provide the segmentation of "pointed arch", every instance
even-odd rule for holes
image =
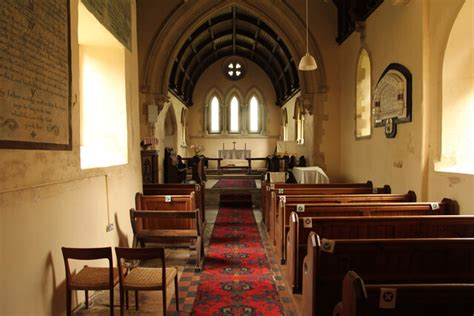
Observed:
[[[355,93],[355,135],[356,139],[370,138],[371,133],[371,108],[372,86],[372,71],[370,54],[366,45],[364,45],[359,51],[355,74],[356,78]]]
[[[437,169],[446,171],[469,174],[474,174],[474,163],[472,159],[474,155],[474,144],[473,140],[474,132],[474,126],[471,121],[474,116],[474,90],[473,86],[474,78],[474,61],[472,57],[474,53],[474,46],[465,44],[474,42],[474,23],[472,19],[474,12],[474,0],[465,0],[454,21],[445,47],[442,68],[442,89],[441,144],[441,161]],[[466,137],[458,137],[462,134]]]
[[[252,87],[248,92],[245,98],[245,102],[247,110],[245,114],[248,123],[246,127],[249,133],[254,134],[265,134],[266,124],[265,120],[267,111],[266,110],[265,99],[264,101],[263,95],[257,87]],[[257,106],[256,113],[253,107],[252,102],[252,98],[256,98]],[[256,124],[256,128],[252,128],[252,124]]]
[[[238,88],[234,86],[228,91],[226,95],[225,106],[225,113],[226,121],[228,122],[227,127],[227,132],[233,134],[241,133],[243,130],[243,119],[242,115],[243,109],[243,102],[244,100],[242,94]]]
[[[203,111],[203,119],[205,130],[205,134],[217,134],[222,132],[225,127],[225,123],[222,119],[224,111],[224,98],[222,93],[217,87],[213,87],[208,93],[204,102]]]
[[[300,31],[305,28],[305,22],[283,1],[258,1],[244,0],[237,2],[230,0],[225,0],[216,4],[215,0],[201,0],[199,1],[189,1],[184,3],[174,11],[163,27],[155,33],[154,40],[148,49],[143,66],[141,79],[142,93],[149,96],[168,93],[168,84],[173,65],[168,61],[175,60],[181,47],[185,45],[192,33],[212,16],[218,12],[232,6],[236,6],[250,12],[271,27],[286,45],[294,62],[306,53],[304,32]],[[326,92],[326,83],[325,66],[317,43],[310,34],[309,44],[318,65],[318,70],[304,73],[298,72],[301,91],[307,94],[322,93]],[[177,39],[176,34],[181,34]]]

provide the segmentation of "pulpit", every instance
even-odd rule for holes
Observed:
[[[158,166],[159,150],[141,150],[141,154],[142,174],[143,184],[150,184],[159,183],[159,175]]]

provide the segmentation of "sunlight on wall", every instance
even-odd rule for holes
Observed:
[[[123,46],[90,14],[83,4],[79,2],[79,49],[81,124],[81,168],[84,169],[125,164],[128,162],[127,123],[125,80],[125,54]]]
[[[474,0],[467,0],[463,6],[454,24],[446,47],[444,59],[442,85],[443,89],[442,118],[442,150],[441,161],[435,168],[439,171],[444,171],[474,174],[474,49]]]
[[[356,131],[355,129],[356,138],[370,136],[371,132],[371,72],[369,55],[365,49],[362,49],[359,58],[357,68],[356,104]]]

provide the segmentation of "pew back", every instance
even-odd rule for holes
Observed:
[[[330,315],[336,303],[340,300],[341,286],[341,281],[348,270],[356,270],[366,282],[395,283],[474,283],[474,238],[428,238],[406,239],[344,239],[322,240],[316,233],[311,233],[308,239],[308,252],[303,264],[303,301],[304,315]]]
[[[196,209],[195,191],[185,195],[144,195],[138,191],[135,196],[135,209],[140,210],[160,210],[181,211],[185,210],[192,211]],[[159,220],[154,218],[144,218],[139,224],[141,228],[148,229],[179,227],[184,229],[187,228],[195,228],[195,223],[191,220],[184,220],[186,221],[176,220],[171,218],[166,221]]]
[[[297,213],[293,212],[290,217],[290,228],[287,237],[287,267],[289,284],[294,286],[294,293],[301,293],[303,260],[307,253],[307,241],[310,234],[314,231],[320,236],[331,239],[365,239],[388,238],[444,238],[453,237],[457,238],[474,237],[474,216],[455,216],[447,215],[425,216],[416,216],[348,217],[299,217]]]
[[[298,212],[299,216],[312,217],[343,216],[377,216],[430,215],[451,215],[458,214],[458,209],[456,203],[452,200],[444,198],[442,202],[400,202],[382,203],[374,202],[334,203],[317,203],[305,204],[285,203],[280,214],[276,214],[276,218],[275,241],[277,254],[280,258],[283,265],[286,261],[286,240],[291,212]]]
[[[415,283],[397,284],[365,284],[363,280],[353,271],[349,271],[344,278],[342,286],[342,302],[338,303],[335,308],[333,314],[335,316],[417,316],[421,315],[440,316],[452,315],[463,316],[471,316],[474,312],[474,284],[470,283],[447,283],[419,284]]]
[[[201,218],[204,223],[205,221],[205,184],[183,184],[169,183],[165,184],[143,184],[143,195],[187,195],[191,193],[191,192],[195,192],[196,200],[196,206],[200,209],[201,213]]]
[[[284,183],[272,183],[262,174],[261,189],[261,205],[263,220],[265,224],[268,232],[270,229],[270,222],[269,214],[271,198],[271,189],[284,189],[286,188],[290,190],[297,188],[355,188],[359,187],[366,188],[373,188],[373,184],[370,180],[365,183],[341,183],[319,184],[306,184]]]
[[[279,198],[282,195],[288,196],[293,195],[331,195],[338,194],[336,195],[355,194],[391,194],[389,185],[382,188],[360,187],[322,187],[322,185],[313,188],[309,187],[292,187],[276,188],[277,184],[272,184],[269,189],[268,200],[266,203],[266,209],[264,209],[265,217],[269,219],[265,223],[270,234],[270,238],[275,242],[275,228],[276,220],[275,216],[277,209]],[[332,184],[333,186],[337,184]]]

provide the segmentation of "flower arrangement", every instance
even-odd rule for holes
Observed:
[[[189,147],[194,150],[195,155],[199,155],[201,151],[205,150],[204,149],[204,147],[202,145],[198,144],[193,144]]]

